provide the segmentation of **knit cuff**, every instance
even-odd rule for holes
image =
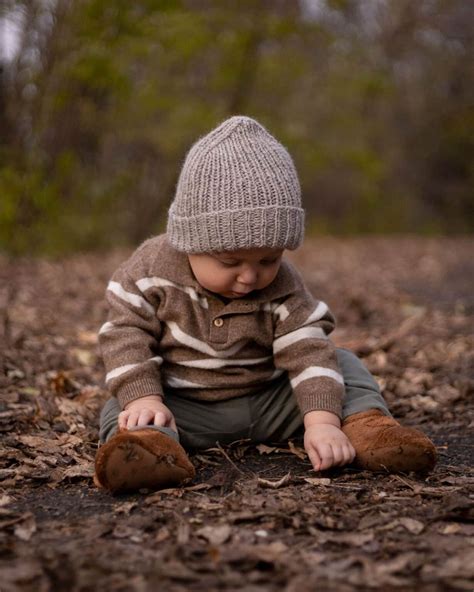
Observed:
[[[297,396],[298,403],[303,416],[307,413],[313,411],[327,411],[333,413],[342,419],[342,403],[343,389],[327,390],[302,394]]]
[[[121,387],[115,395],[121,408],[124,409],[127,404],[132,401],[150,395],[156,395],[164,397],[163,390],[160,382],[152,379],[147,378],[147,379],[138,380],[127,384]]]

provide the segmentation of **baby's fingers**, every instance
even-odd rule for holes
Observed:
[[[157,411],[154,415],[154,425],[162,427],[166,426],[168,422],[168,419],[166,415],[163,411]]]
[[[320,466],[317,470],[324,470],[330,468],[334,463],[334,455],[332,447],[328,444],[320,444],[317,449],[318,454],[321,460]]]
[[[148,425],[152,422],[154,417],[154,413],[152,410],[148,409],[142,409],[139,414],[136,425],[138,427],[143,427]],[[129,427],[133,427],[131,426],[129,425]]]
[[[119,429],[125,429],[127,426],[128,416],[129,418],[130,412],[128,411],[123,411],[119,414],[118,419],[118,423]]]
[[[344,446],[338,445],[334,445],[333,443],[332,447],[333,455],[333,465],[336,466],[340,466],[346,463],[345,458],[345,453]]]
[[[320,469],[321,463],[321,459],[319,455],[315,449],[311,448],[310,447],[307,451],[308,456],[314,469],[314,470],[319,471]]]
[[[334,454],[330,444],[318,444],[315,448],[310,450],[308,453],[309,458],[310,458],[313,465],[315,471],[323,471],[333,466],[334,462]],[[315,462],[311,457],[311,452],[314,454]]]
[[[128,417],[126,424],[126,428],[129,429],[133,427],[137,426],[139,419],[140,414],[136,411],[130,411]]]

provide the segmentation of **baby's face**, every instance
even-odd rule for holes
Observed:
[[[231,299],[241,298],[255,290],[261,290],[270,284],[276,276],[280,266],[283,249],[267,248],[257,248],[217,253],[195,254],[188,255],[189,262],[194,275],[201,286],[212,292]]]

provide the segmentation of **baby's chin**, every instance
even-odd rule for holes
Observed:
[[[232,299],[236,299],[243,298],[247,296],[248,296],[254,292],[254,290],[252,290],[252,291],[244,293],[236,292],[233,291],[225,292],[220,293],[220,295],[226,298]]]

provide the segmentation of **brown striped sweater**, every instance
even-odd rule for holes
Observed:
[[[295,268],[283,259],[277,275],[270,285],[243,298],[227,301],[200,286],[190,268],[187,256],[170,246],[164,234],[144,242],[114,274],[107,288],[106,296],[110,309],[108,321],[100,328],[99,337],[102,355],[106,368],[106,385],[123,408],[128,402],[150,394],[161,394],[164,398],[171,393],[188,398],[210,401],[227,399],[266,390],[287,375],[303,415],[311,410],[327,410],[340,416],[344,383],[337,365],[334,346],[327,336],[334,329],[334,319],[326,304],[313,298]]]

